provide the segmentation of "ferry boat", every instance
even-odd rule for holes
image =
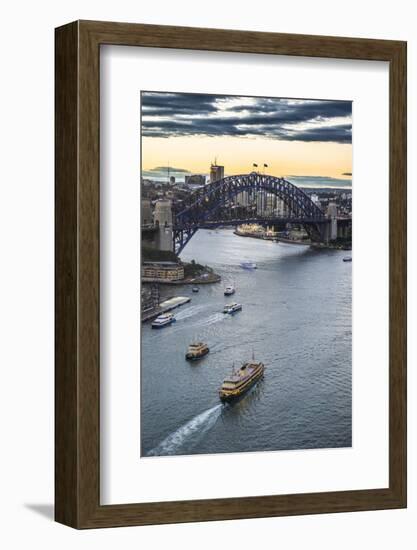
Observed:
[[[343,262],[352,262],[352,257],[344,257],[343,260]]]
[[[230,314],[232,314],[238,311],[242,310],[242,305],[237,303],[233,303],[231,304],[227,304],[224,306],[223,313]]]
[[[244,261],[246,262],[241,262],[240,266],[244,269],[249,269],[249,270],[253,269],[257,269],[257,265],[255,262],[249,261]]]
[[[188,350],[185,356],[187,360],[196,360],[204,356],[209,353],[209,349],[208,345],[202,342],[196,342],[198,343],[193,343],[189,345]]]
[[[220,400],[224,402],[229,402],[239,397],[249,390],[254,384],[263,377],[265,368],[264,364],[261,362],[255,361],[254,356],[251,361],[244,363],[236,372],[233,366],[231,375],[225,379],[219,391]]]
[[[199,288],[197,286],[193,286],[192,288],[192,292],[194,293],[198,293],[199,292]]]
[[[233,285],[232,285],[225,287],[224,294],[226,296],[233,295],[235,293],[235,289]]]
[[[170,313],[166,313],[158,316],[152,323],[152,328],[157,329],[162,328],[171,324],[176,321],[174,314]]]

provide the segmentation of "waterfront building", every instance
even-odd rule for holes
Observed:
[[[184,265],[174,262],[143,262],[142,269],[142,279],[148,280],[166,282],[172,282],[179,281],[184,279]]]
[[[146,313],[151,311],[155,309],[159,304],[159,287],[155,284],[149,288],[143,287],[141,291],[141,309],[142,313]]]
[[[175,180],[176,182],[175,176],[170,176],[169,181],[169,182],[171,185],[175,185]]]

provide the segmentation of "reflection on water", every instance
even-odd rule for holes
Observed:
[[[175,311],[177,322],[162,330],[152,331],[148,323],[142,326],[141,416],[141,455],[160,455],[340,447],[351,446],[351,264],[342,262],[344,252],[324,251],[235,236],[229,229],[213,232],[199,230],[182,253],[181,259],[211,265],[222,277],[221,284],[201,285],[199,294],[193,294],[190,286],[175,287],[175,293],[192,297],[192,302]],[[231,405],[219,404],[218,389],[231,367],[251,358],[252,353],[266,365],[265,377],[238,402]],[[195,363],[186,362],[184,357],[188,344],[194,340],[201,340],[208,343],[211,353]],[[224,304],[231,301],[243,303],[243,310],[232,316],[222,314]],[[244,260],[256,261],[258,270],[244,270],[239,265]],[[225,297],[222,290],[229,284],[236,286],[236,294],[232,297]],[[173,294],[173,287],[163,289],[166,294]]]

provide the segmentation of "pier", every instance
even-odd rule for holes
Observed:
[[[168,312],[187,303],[191,301],[191,297],[180,297],[182,296],[175,297],[175,296],[165,300],[159,304],[159,306],[147,312],[142,313],[141,320],[143,322],[149,321],[164,313]]]

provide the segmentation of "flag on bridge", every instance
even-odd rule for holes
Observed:
[[[265,169],[267,167],[269,166],[266,164],[263,165]]]
[[[253,167],[257,167],[259,166],[255,163],[253,163]]]

